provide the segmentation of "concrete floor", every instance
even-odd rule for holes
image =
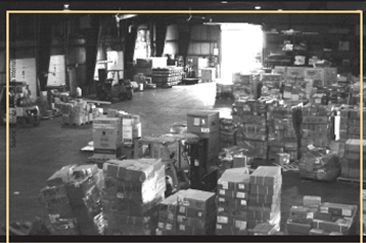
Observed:
[[[91,125],[78,128],[69,128],[61,127],[60,118],[52,120],[42,121],[39,127],[31,128],[16,128],[16,147],[11,150],[10,167],[11,182],[10,187],[10,198],[11,202],[10,215],[11,221],[20,220],[32,220],[35,216],[42,215],[42,208],[38,198],[40,189],[45,186],[46,179],[55,171],[65,165],[72,163],[84,163],[90,154],[81,153],[80,149],[92,140],[92,134]],[[218,109],[223,116],[230,113],[231,101],[215,103],[215,83],[205,83],[191,86],[176,86],[170,89],[147,90],[143,92],[134,94],[133,100],[114,104],[110,107],[124,110],[141,116],[143,135],[158,135],[168,132],[172,123],[186,120],[186,113],[193,110],[210,109]],[[287,218],[291,205],[301,204],[302,195],[317,195],[322,197],[324,201],[354,204],[359,205],[359,186],[355,184],[345,184],[335,182],[329,183],[309,181],[300,179],[298,173],[291,172],[283,174],[282,201],[282,228]],[[0,190],[0,206],[4,209],[5,203],[4,190]],[[4,211],[0,213],[0,223],[4,224],[5,220]],[[3,127],[0,132],[1,137],[5,137],[5,130]],[[4,151],[0,150],[0,155],[4,158]],[[4,147],[4,141],[1,141],[0,148]],[[1,171],[5,170],[2,162]],[[2,189],[4,184],[0,184]]]

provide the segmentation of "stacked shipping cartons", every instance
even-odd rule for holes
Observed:
[[[219,98],[225,98],[223,97],[231,98],[233,97],[233,93],[234,89],[233,84],[220,83],[216,83],[216,99]]]
[[[159,87],[167,87],[171,86],[176,85],[181,82],[182,78],[183,70],[181,67],[168,67],[166,68],[153,68],[152,71],[152,82],[156,84]]]
[[[115,235],[152,235],[155,231],[157,216],[156,206],[164,197],[164,193],[166,188],[165,175],[165,166],[160,160],[154,159],[141,159],[137,160],[110,160],[105,163],[103,169],[105,180],[105,189],[103,195],[104,212],[108,225],[108,233]]]
[[[248,204],[249,182],[249,174],[247,168],[237,168],[233,169],[229,169],[224,172],[218,181],[217,196],[216,200],[217,206],[217,212],[216,235],[247,235],[247,226],[248,214],[247,210]]]
[[[360,157],[360,140],[358,139],[349,139],[346,141],[345,148],[345,152],[343,157],[341,161],[341,176],[345,178],[355,179],[359,180],[360,178],[360,162],[361,164]],[[363,156],[365,156],[366,154],[366,141],[363,141]]]
[[[91,113],[91,109],[90,105],[87,104],[87,102],[81,99],[76,99],[78,100],[73,100],[66,103],[62,102],[59,102],[57,106],[60,108],[62,115],[62,123],[66,125],[75,125],[79,126],[87,123],[90,122],[90,118],[89,114]]]
[[[255,97],[256,95],[255,83],[254,80],[253,75],[249,74],[245,74],[235,73],[234,72],[232,82],[233,80],[233,95],[235,99],[238,99],[242,97]]]
[[[268,140],[269,148],[268,159],[278,159],[279,154],[287,153],[286,157],[290,156],[290,160],[295,160],[297,155],[297,140],[292,120],[291,108],[289,106],[281,105],[278,105],[271,107],[267,114],[268,126]]]
[[[178,225],[177,234],[180,235],[214,235],[215,231],[216,214],[215,195],[214,193],[198,190],[192,189],[188,189],[183,193],[179,195],[177,221]]]
[[[302,124],[303,133],[302,140],[303,149],[307,144],[312,144],[318,147],[325,147],[329,145],[330,139],[329,122],[330,112],[327,106],[319,105],[314,105],[309,107],[304,107],[302,111],[303,115]]]
[[[359,139],[360,137],[360,127],[361,129],[360,122],[360,107],[356,107],[354,108],[349,110],[348,118],[347,122],[348,122],[347,130],[348,138],[352,138]],[[366,124],[365,119],[364,119],[363,120],[363,138],[365,138],[366,136],[366,134],[364,130]],[[366,110],[364,107],[363,112],[363,118],[364,118],[366,117]]]
[[[281,212],[281,193],[282,181],[281,168],[272,166],[259,166],[250,176],[250,186],[248,202],[248,229],[254,229],[258,224],[265,223],[269,223],[275,228],[278,232],[280,228]],[[273,232],[273,229],[267,229],[271,232]]]
[[[210,235],[214,234],[216,214],[215,197],[214,193],[192,189],[181,190],[167,198],[159,204],[159,218],[156,231],[157,235]]]
[[[237,127],[237,145],[250,149],[249,150],[251,154],[252,152],[255,158],[267,159],[267,154],[268,144],[266,110],[266,105],[264,102],[251,99],[243,99],[235,101],[233,105],[233,120]]]
[[[236,129],[233,119],[221,118],[220,121],[220,131],[219,129],[220,135],[220,148],[224,148],[236,145]]]
[[[290,235],[346,235],[351,233],[351,229],[354,223],[357,212],[357,206],[353,205],[342,204],[325,202],[321,204],[321,198],[313,196],[304,196],[303,202],[303,206],[292,206],[289,219],[287,221],[287,230]]]
[[[220,177],[225,170],[228,169],[232,168],[249,167],[252,163],[254,158],[247,154],[247,150],[238,146],[232,146],[230,147],[224,148],[220,153],[218,158],[219,158],[217,166],[218,166],[218,177]]]
[[[340,171],[339,158],[337,154],[333,153],[328,153],[328,155],[325,151],[311,150],[309,149],[303,153],[302,157],[299,162],[299,167],[300,177],[304,178],[317,180],[324,181],[330,181],[335,180],[338,175]]]
[[[101,196],[100,192],[103,180],[101,172],[96,165],[83,165],[73,166],[69,165],[62,168],[48,179],[46,188],[42,189],[41,194],[42,201],[45,205],[52,234],[81,234],[86,235],[103,234],[105,224],[102,212]]]

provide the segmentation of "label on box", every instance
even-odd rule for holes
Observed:
[[[235,221],[235,227],[240,229],[241,230],[245,230],[247,227],[247,223],[246,221],[236,220]]]
[[[172,230],[172,224],[167,223],[166,226],[167,231],[168,230]]]
[[[223,224],[227,224],[228,222],[228,217],[224,216],[217,216],[217,222]]]
[[[308,212],[306,218],[309,219],[313,219],[314,217],[314,212]]]
[[[243,192],[237,192],[236,197],[239,198],[246,198],[246,194]]]
[[[245,200],[240,200],[240,205],[245,206],[247,206],[247,201]]]
[[[218,200],[220,201],[218,202],[225,202],[225,198],[221,198],[221,196]]]
[[[219,212],[224,212],[226,210],[222,207],[218,207],[217,210]]]
[[[118,192],[116,195],[117,198],[122,199],[124,198],[124,194],[122,192]]]
[[[185,211],[185,207],[181,207],[183,206],[179,207],[179,213],[185,213],[186,209]]]
[[[184,231],[185,231],[185,225],[180,224],[179,226],[179,230]]]
[[[328,214],[329,212],[329,208],[327,207],[321,207],[320,210],[321,213],[324,213]]]
[[[216,228],[218,229],[222,229],[222,225],[220,224],[216,224]]]
[[[209,133],[210,131],[210,129],[208,128],[201,128],[201,132],[204,133]]]
[[[352,210],[348,209],[342,209],[342,215],[345,216],[351,217],[352,215]]]
[[[198,212],[198,217],[202,217],[203,213],[202,212]]]
[[[238,188],[241,190],[244,190],[245,188],[245,184],[238,184]]]
[[[199,166],[199,162],[196,158],[194,161],[194,166],[198,166],[197,167]]]
[[[179,223],[183,223],[183,222],[185,218],[184,216],[179,215],[177,216],[177,220]]]
[[[228,189],[228,182],[222,182],[221,184],[224,189]]]
[[[193,123],[194,126],[200,126],[200,118],[194,118]]]
[[[220,189],[219,191],[219,195],[225,195],[225,190]]]

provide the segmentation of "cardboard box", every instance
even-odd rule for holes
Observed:
[[[191,112],[187,114],[187,125],[188,129],[186,130],[190,133],[193,133],[201,135],[207,135],[210,133],[219,131],[219,112],[207,111],[206,112],[202,111],[203,112]]]
[[[94,153],[115,153],[121,145],[122,138],[121,131],[122,124],[121,123],[121,119],[117,118],[103,118],[101,117],[94,120],[93,125],[93,131]]]

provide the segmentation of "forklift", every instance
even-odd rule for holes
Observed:
[[[40,123],[40,112],[39,107],[32,102],[30,97],[31,93],[27,84],[24,82],[11,81],[9,85],[9,124],[13,125],[28,126],[38,126]],[[4,125],[6,122],[6,86],[4,83],[1,87],[1,123]]]
[[[133,89],[130,80],[125,80],[120,77],[120,70],[108,70],[108,72],[112,73],[115,78],[107,79],[107,69],[98,69],[98,73],[99,81],[96,82],[96,93],[99,100],[116,102],[121,101],[127,100],[131,100],[133,96]],[[119,80],[116,84],[114,80]]]

